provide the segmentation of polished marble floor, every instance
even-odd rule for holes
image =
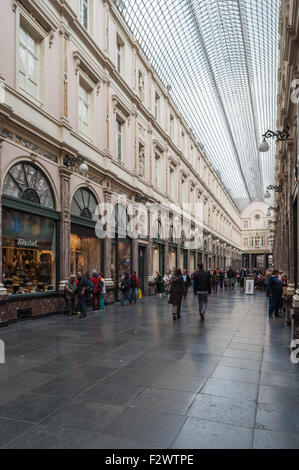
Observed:
[[[203,448],[299,448],[299,365],[292,364],[289,351],[290,331],[282,319],[267,319],[265,294],[259,292],[253,297],[245,296],[236,289],[232,293],[222,292],[211,296],[205,324],[200,322],[195,299],[191,293],[183,306],[182,318],[174,323],[166,298],[145,298],[135,306],[129,307],[108,306],[104,314],[89,313],[88,319],[60,316],[19,323],[0,330],[0,338],[6,342],[6,364],[0,364],[0,448],[98,448],[102,449]]]

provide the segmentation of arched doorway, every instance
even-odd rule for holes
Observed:
[[[75,193],[72,199],[71,206],[71,215],[70,254],[70,272],[74,274],[79,270],[90,275],[93,268],[102,273],[104,265],[103,246],[103,241],[97,237],[95,231],[96,223],[99,217],[97,209],[98,205],[98,201],[92,191],[86,187],[80,187]]]
[[[112,213],[111,228],[112,239],[111,248],[111,275],[114,282],[114,293],[115,301],[117,301],[119,296],[119,284],[123,275],[127,272],[130,276],[132,272],[132,234],[130,228],[130,220],[125,206],[121,203],[117,203],[114,208]]]

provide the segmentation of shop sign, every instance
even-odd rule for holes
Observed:
[[[23,247],[38,248],[38,241],[36,240],[27,240],[20,238],[17,242],[17,246]]]
[[[252,279],[246,279],[245,284],[245,294],[248,295],[253,295],[254,293],[254,280]]]

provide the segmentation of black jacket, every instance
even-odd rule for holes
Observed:
[[[268,281],[267,290],[267,296],[282,297],[283,293],[283,285],[281,281],[277,278],[275,276],[271,276]]]
[[[200,291],[202,291],[200,292],[206,291],[211,294],[211,277],[209,272],[202,270],[200,270],[195,273],[194,278],[194,292],[195,294]]]

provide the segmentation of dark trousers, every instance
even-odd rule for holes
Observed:
[[[130,291],[128,290],[126,290],[122,292],[121,303],[121,305],[124,305],[125,300],[127,299],[130,304],[132,303],[130,295]]]
[[[68,315],[74,315],[76,314],[75,310],[76,306],[76,299],[75,297],[69,298],[67,296],[66,300],[67,306],[67,311]]]
[[[214,292],[217,292],[218,282],[219,281],[214,281],[213,279],[212,284]]]
[[[273,297],[269,297],[269,317],[272,317],[274,312],[275,317],[279,315],[279,309],[281,305],[281,297],[275,296],[271,296]]]
[[[80,296],[79,298],[79,302],[81,311],[81,315],[85,317],[86,317],[87,311],[87,298],[84,296]]]
[[[224,278],[223,278],[221,279],[220,280],[220,288],[223,289]]]
[[[92,298],[93,304],[93,310],[96,311],[94,310],[99,310],[100,308],[100,293],[95,293]]]
[[[185,289],[184,298],[186,298],[188,294],[189,284],[188,286],[186,285],[185,284]]]

